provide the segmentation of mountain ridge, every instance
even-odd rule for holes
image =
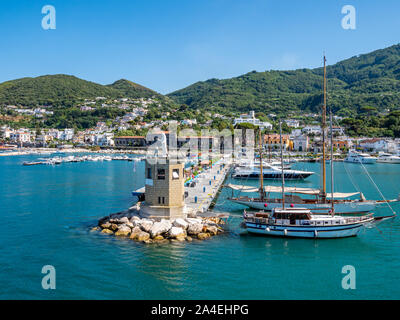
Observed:
[[[6,81],[0,84],[0,104],[5,104],[29,106],[47,105],[71,107],[87,99],[103,96],[107,98],[120,98],[124,97],[133,98],[145,98],[156,97],[162,100],[168,100],[170,99],[152,90],[131,81],[124,79],[118,80],[111,84],[105,85],[82,79],[72,75],[60,74],[44,75],[36,77],[27,77]]]
[[[311,69],[304,68],[293,70],[271,70],[263,72],[254,71],[235,77],[227,79],[212,79],[197,82],[191,85],[168,94],[167,95],[179,103],[186,104],[190,107],[210,109],[217,111],[226,110],[243,112],[253,110],[260,112],[267,112],[282,113],[283,108],[286,113],[302,111],[315,112],[319,110],[322,100],[323,68],[319,67]],[[328,102],[336,114],[347,116],[353,116],[366,106],[372,106],[381,111],[388,109],[396,109],[400,104],[400,55],[400,44],[352,57],[327,66]]]

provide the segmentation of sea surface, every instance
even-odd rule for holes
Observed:
[[[128,208],[135,202],[130,192],[144,185],[143,164],[123,161],[70,163],[53,166],[22,166],[23,161],[34,161],[38,156],[0,157],[0,299],[400,299],[400,229],[399,218],[381,223],[377,228],[367,229],[357,237],[330,240],[270,238],[250,235],[239,228],[243,206],[233,204],[225,199],[232,191],[223,189],[214,211],[230,214],[226,234],[203,241],[162,245],[147,245],[90,231],[100,217]],[[356,164],[335,163],[335,191],[351,192],[360,189],[366,197],[380,199],[381,196],[361,166]],[[397,198],[400,191],[400,165],[386,164],[365,165],[371,177],[387,199]],[[320,166],[316,163],[297,163],[295,168],[318,172],[306,181],[286,184],[308,187],[318,187]],[[56,290],[44,290],[41,286],[43,265],[53,265],[56,270]],[[343,290],[342,285],[342,267],[350,264],[356,269],[356,290]],[[392,214],[388,206],[383,206],[375,212],[380,215]],[[241,181],[255,186],[257,181]],[[400,205],[394,205],[393,210],[400,211]],[[271,183],[279,185],[279,180]]]

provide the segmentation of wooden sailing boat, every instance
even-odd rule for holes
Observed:
[[[321,184],[321,189],[294,187],[286,187],[287,194],[283,197],[279,198],[272,197],[270,193],[281,193],[284,187],[270,186],[263,186],[263,179],[260,179],[260,188],[256,188],[247,186],[230,184],[225,186],[234,190],[239,190],[240,192],[249,193],[259,192],[259,198],[253,198],[246,196],[233,197],[228,198],[230,201],[247,206],[251,208],[260,210],[271,211],[276,208],[280,208],[284,202],[290,203],[295,208],[304,208],[309,209],[316,214],[325,214],[330,212],[334,204],[337,214],[365,214],[375,209],[377,205],[392,202],[398,202],[400,199],[386,200],[366,200],[361,192],[344,193],[340,192],[332,193],[330,197],[327,196],[326,187],[326,131],[327,127],[326,120],[326,59],[324,55],[323,62],[323,94],[322,117],[322,156],[321,175],[322,179]],[[312,195],[314,199],[304,198],[299,195]],[[349,199],[351,197],[359,195],[360,199]],[[262,156],[261,147],[260,149],[260,156]],[[260,136],[260,146],[261,144],[261,134]],[[333,160],[333,155],[330,159]]]
[[[371,214],[358,217],[347,217],[335,215],[334,202],[331,203],[331,211],[329,215],[312,215],[310,210],[305,208],[285,208],[285,182],[283,174],[282,176],[282,208],[273,208],[272,213],[259,212],[257,213],[248,213],[244,209],[243,218],[248,232],[270,236],[296,237],[305,238],[343,238],[357,235],[364,226],[373,222],[374,218]],[[334,194],[333,188],[333,169],[332,172],[331,176],[332,190],[332,199]],[[282,138],[281,139],[281,161],[283,164]],[[331,146],[331,158],[333,155],[333,149]],[[280,122],[280,136],[282,137],[281,128]],[[332,124],[331,126],[331,140],[332,138]],[[331,168],[333,168],[333,161],[331,161]]]

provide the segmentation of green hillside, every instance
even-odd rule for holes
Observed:
[[[167,95],[179,103],[186,104],[193,108],[204,108],[210,110],[221,111],[244,112],[250,110],[263,112],[286,113],[293,111],[317,112],[321,104],[322,98],[323,68],[314,69],[300,69],[292,71],[281,71],[251,72],[241,76],[225,80],[211,79],[203,82],[199,82]],[[365,107],[374,107],[380,111],[400,108],[400,44],[391,47],[348,59],[327,67],[328,85],[328,104],[333,107],[335,114],[345,116],[354,116]]]
[[[117,98],[123,97],[138,98],[142,97],[147,98],[155,96],[160,99],[169,100],[169,99],[149,89],[132,82],[125,80],[119,80],[110,85],[103,85],[80,79],[74,76],[58,74],[60,75],[47,75],[34,78],[23,78],[0,83],[0,105],[5,104],[29,106],[48,105],[52,105],[56,107],[70,107],[75,105],[86,99],[92,99],[96,97]]]
[[[166,98],[164,96],[152,90],[131,81],[125,79],[121,79],[113,83],[114,84],[107,85],[107,87],[118,91],[121,94],[126,97],[137,98],[147,98],[156,97],[162,99]]]

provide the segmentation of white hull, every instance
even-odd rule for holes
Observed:
[[[378,159],[377,162],[380,163],[385,163],[400,164],[400,157],[399,159],[393,158],[389,158],[387,159]]]
[[[342,238],[356,236],[361,230],[364,227],[365,223],[360,223],[348,225],[327,227],[321,226],[322,227],[314,226],[305,227],[293,226],[274,226],[262,225],[249,222],[246,222],[246,225],[248,232],[267,236],[290,237],[313,238]]]
[[[335,204],[335,211],[337,214],[352,213],[360,213],[373,211],[376,207],[376,201],[364,201],[362,202],[355,202],[339,203]],[[253,209],[263,210],[267,212],[272,211],[272,209],[282,207],[282,204],[279,202],[268,202],[267,200],[264,202],[254,201],[238,200],[230,199],[230,201],[244,205],[249,207]],[[326,214],[330,212],[331,208],[331,204],[319,204],[302,203],[298,204],[293,204],[293,208],[305,208],[310,210],[314,213],[322,213]],[[267,206],[264,205],[267,204]]]
[[[365,158],[347,158],[343,161],[351,163],[358,163],[369,164],[373,164],[377,162],[377,159]]]

